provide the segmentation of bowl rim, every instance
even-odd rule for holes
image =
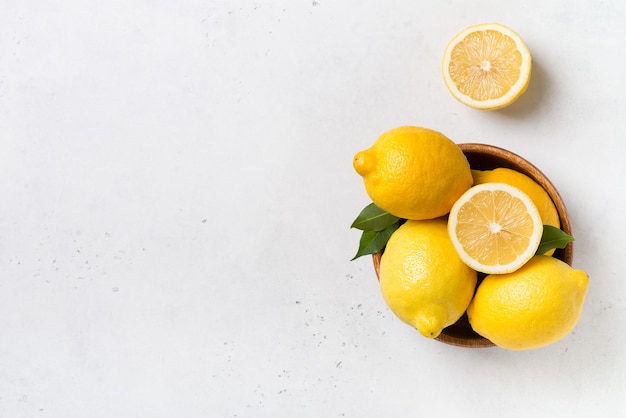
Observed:
[[[571,222],[567,209],[563,200],[556,188],[543,172],[527,160],[515,153],[497,146],[480,143],[459,143],[458,145],[465,155],[470,163],[470,169],[494,169],[498,167],[504,167],[513,169],[527,175],[546,190],[556,207],[560,220],[562,230],[573,236]],[[469,348],[483,348],[496,346],[489,340],[479,335],[470,329],[465,331],[470,332],[470,336],[459,336],[450,331],[450,327],[445,328],[435,340],[454,346]],[[571,266],[573,261],[573,242],[569,242],[564,249],[557,249],[553,256],[565,262]],[[383,250],[372,255],[373,265],[378,280],[379,278],[379,269]],[[487,162],[477,163],[473,166],[471,161],[479,156],[483,156]]]

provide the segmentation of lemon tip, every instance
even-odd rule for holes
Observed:
[[[361,151],[356,154],[353,159],[353,166],[355,170],[359,175],[364,176],[368,174],[373,169],[374,163],[372,155],[366,151]]]

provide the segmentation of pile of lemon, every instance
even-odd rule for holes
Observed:
[[[359,248],[358,256],[384,249],[379,266],[380,285],[384,299],[394,313],[426,337],[437,338],[444,328],[455,323],[466,311],[472,328],[480,335],[501,347],[517,350],[541,347],[557,341],[569,333],[579,321],[588,285],[588,275],[551,256],[554,251],[542,243],[543,232],[552,228],[561,233],[559,215],[550,197],[542,187],[524,174],[505,168],[484,171],[472,170],[464,154],[456,144],[439,132],[419,127],[405,126],[386,132],[368,149],[355,154],[353,164],[373,202],[375,228],[362,234],[361,245],[366,242],[366,252]],[[529,83],[532,61],[527,47],[517,33],[504,25],[489,23],[466,28],[457,34],[446,47],[443,60],[443,78],[448,89],[456,100],[475,109],[492,110],[510,105],[525,91]]]
[[[559,228],[559,217],[553,202],[543,188],[524,174],[504,168],[487,171],[472,170],[464,154],[454,142],[439,132],[421,127],[405,126],[387,131],[368,149],[355,154],[353,167],[363,179],[366,191],[376,206],[387,213],[404,221],[388,239],[381,258],[379,274],[382,294],[389,307],[400,319],[416,328],[424,336],[435,339],[444,328],[454,323],[466,312],[472,328],[479,334],[500,347],[516,350],[535,348],[550,344],[562,338],[572,330],[579,320],[588,284],[588,275],[547,254],[537,254],[545,224]],[[478,286],[478,272],[487,274]]]

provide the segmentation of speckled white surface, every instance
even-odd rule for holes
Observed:
[[[0,17],[0,417],[217,417],[609,416],[626,391],[624,198],[626,117],[624,64],[626,3],[618,1],[392,1],[320,0],[230,1],[4,1]],[[462,349],[426,339],[391,315],[380,296],[370,258],[350,262],[360,235],[347,227],[368,199],[350,163],[355,152],[370,145],[381,132],[406,123],[438,129],[457,142],[484,142],[507,148],[530,160],[551,178],[570,209],[576,239],[574,265],[589,272],[592,282],[578,328],[560,342],[539,350],[515,353],[499,349]],[[534,56],[534,73],[529,89],[515,105],[497,112],[477,112],[454,101],[443,84],[439,65],[446,42],[463,26],[495,20],[518,30]]]

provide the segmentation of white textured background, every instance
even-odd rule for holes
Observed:
[[[424,416],[517,417],[614,416],[626,392],[624,193],[626,142],[625,95],[626,3],[618,1],[541,1],[287,0],[77,1],[0,0],[0,417],[405,417]],[[574,266],[588,271],[591,282],[581,322],[568,337],[549,347],[528,352],[457,348],[426,339],[394,317],[381,298],[370,258],[348,261],[357,249],[359,232],[347,228],[368,199],[352,165],[352,154],[371,145],[381,132],[406,123],[438,129],[457,142],[484,142],[510,149],[536,164],[558,187],[570,211],[576,239]],[[512,107],[496,112],[477,112],[456,102],[446,90],[440,72],[440,60],[448,39],[465,26],[491,21],[503,22],[521,34],[534,56],[534,71],[529,90]]]

